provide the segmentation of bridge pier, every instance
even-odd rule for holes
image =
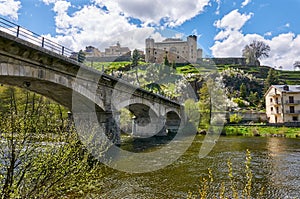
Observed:
[[[120,112],[97,112],[97,116],[100,126],[103,130],[107,138],[108,139],[114,143],[115,145],[119,145],[121,144],[120,129]]]
[[[132,122],[132,136],[135,137],[141,137],[145,138],[155,136],[165,136],[167,135],[165,123],[166,123],[166,118],[162,116],[153,118],[146,117],[142,117],[136,118],[138,117],[133,117]]]

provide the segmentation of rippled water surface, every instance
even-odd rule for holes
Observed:
[[[198,159],[198,153],[202,143],[203,137],[198,136],[192,145],[186,153],[174,163],[160,170],[153,172],[141,174],[130,174],[110,169],[108,173],[104,177],[104,184],[100,192],[100,198],[185,198],[186,198],[189,191],[196,192],[199,188],[201,178],[207,176],[207,171],[210,167],[213,172],[214,181],[209,194],[219,193],[220,184],[224,182],[226,186],[230,187],[229,183],[227,163],[229,159],[232,163],[234,178],[237,188],[241,189],[245,184],[245,158],[247,149],[251,150],[252,162],[251,167],[253,174],[252,197],[256,198],[261,191],[264,198],[300,198],[300,139],[275,138],[247,137],[220,137],[213,150],[203,159]],[[123,143],[122,148],[131,151],[140,151],[155,150],[163,141],[157,142],[154,140],[134,141],[130,140]]]

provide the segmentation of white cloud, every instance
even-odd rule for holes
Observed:
[[[126,17],[131,17],[136,18],[142,21],[146,25],[152,24],[159,25],[161,21],[164,21],[164,25],[171,27],[177,26],[182,24],[186,21],[194,17],[203,11],[205,6],[209,5],[209,0],[188,1],[184,0],[163,0],[165,1],[157,0],[143,0],[145,1],[137,0],[130,0],[132,1],[124,0],[118,0],[114,1],[108,0],[95,0],[93,1],[103,6],[105,5],[110,11],[122,12]]]
[[[249,15],[239,13],[237,9],[232,11],[226,15],[220,20],[215,21],[214,25],[218,28],[223,29],[228,29],[226,30],[232,29],[237,30],[241,28],[253,15],[253,13],[247,14]]]
[[[300,60],[300,35],[296,35],[293,33],[284,33],[274,37],[270,40],[265,40],[265,41],[270,47],[271,48],[270,57],[266,59],[262,60],[262,63],[267,65],[280,67],[278,66],[283,66],[284,69],[292,69],[293,63]]]
[[[267,32],[263,35],[266,36],[272,36],[272,32]]]
[[[238,10],[233,10],[222,18],[221,20],[218,20],[214,22],[214,26],[222,30],[216,35],[214,39],[217,40],[223,40],[227,38],[229,38],[227,37],[233,33],[231,32],[238,32],[243,26],[253,15],[253,13],[248,14],[248,15],[239,13]]]
[[[215,0],[215,2],[216,2],[218,6],[217,7],[215,14],[219,15],[220,14],[221,0]]]
[[[285,27],[289,28],[290,27],[290,23],[286,23],[285,26]]]
[[[122,46],[127,46],[131,49],[137,48],[144,49],[145,45],[145,39],[150,36],[160,42],[164,37],[152,26],[148,26],[150,24],[166,29],[167,26],[176,26],[183,23],[198,14],[208,4],[209,0],[205,0],[188,2],[183,0],[172,0],[162,2],[157,0],[149,1],[151,0],[143,1],[136,0],[130,1],[118,0],[114,1],[108,0],[92,0],[90,4],[75,8],[78,10],[70,14],[69,8],[74,8],[70,1],[54,0],[42,0],[46,5],[53,4],[53,11],[56,13],[55,20],[57,36],[54,37],[55,41],[71,48],[77,51],[84,48],[89,45],[95,46],[101,50],[111,45],[115,45],[118,40]],[[141,26],[130,23],[129,18],[133,18],[138,19],[142,22]],[[160,26],[162,19],[166,25]],[[51,37],[49,34],[47,38]]]
[[[159,39],[163,38],[157,33],[154,33],[155,28],[149,27],[137,27],[137,25],[131,24],[125,16],[121,15],[117,11],[110,12],[96,5],[86,5],[70,15],[68,13],[68,9],[72,6],[70,2],[62,1],[55,1],[53,5],[53,10],[56,14],[55,19],[57,36],[53,39],[50,35],[46,35],[46,37],[64,45],[76,51],[84,48],[90,45],[94,46],[102,50],[111,45],[115,45],[118,40],[122,46],[127,46],[131,49],[138,48],[143,49],[145,44],[145,39],[151,35],[155,39]]]
[[[19,19],[18,18],[18,12],[21,7],[21,3],[20,1],[10,0],[0,0],[0,15],[7,16],[15,20]]]
[[[58,1],[63,1],[61,0],[42,0],[42,2],[43,2],[47,5],[49,5],[57,2]]]
[[[246,1],[242,2],[242,7],[241,5],[242,8],[249,4],[251,1],[252,0],[244,0]]]
[[[292,69],[292,66],[295,61],[300,60],[300,35],[296,35],[293,33],[285,33],[275,36],[270,39],[266,39],[262,36],[257,34],[243,34],[241,30],[242,26],[252,17],[247,16],[241,17],[243,15],[235,13],[238,11],[234,10],[234,14],[232,14],[238,18],[229,17],[226,15],[222,19],[215,23],[216,27],[221,28],[220,32],[215,36],[215,41],[214,45],[210,48],[214,57],[241,57],[243,48],[254,40],[262,41],[270,46],[271,49],[269,58],[261,59],[261,64],[270,66],[275,67],[283,66],[284,69]],[[264,34],[272,37],[272,32]]]

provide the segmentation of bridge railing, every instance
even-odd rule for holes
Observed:
[[[0,17],[0,30],[9,34],[13,35],[17,37],[25,40],[29,42],[42,47],[49,50],[61,55],[63,55],[71,58],[74,52],[70,49],[65,47],[42,36],[31,31],[5,19],[4,18]]]

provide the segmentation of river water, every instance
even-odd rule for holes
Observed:
[[[130,174],[110,169],[103,178],[104,183],[97,195],[101,198],[186,198],[189,191],[197,193],[203,177],[207,177],[209,167],[212,171],[214,179],[209,189],[209,198],[220,193],[220,184],[225,182],[226,192],[230,194],[230,181],[228,175],[228,168],[227,163],[229,159],[232,163],[235,186],[242,191],[246,181],[245,166],[246,149],[251,150],[251,166],[253,177],[251,194],[252,198],[258,198],[258,194],[261,193],[263,198],[280,198],[284,199],[293,198],[300,198],[300,139],[295,139],[268,137],[220,137],[212,151],[205,158],[199,159],[198,154],[204,137],[199,135],[195,139],[188,151],[174,163],[160,170],[154,172],[139,174]],[[155,141],[151,140],[146,142],[136,141],[131,140],[123,143],[122,148],[129,150],[145,150],[145,146],[151,146],[149,150],[155,150]]]

